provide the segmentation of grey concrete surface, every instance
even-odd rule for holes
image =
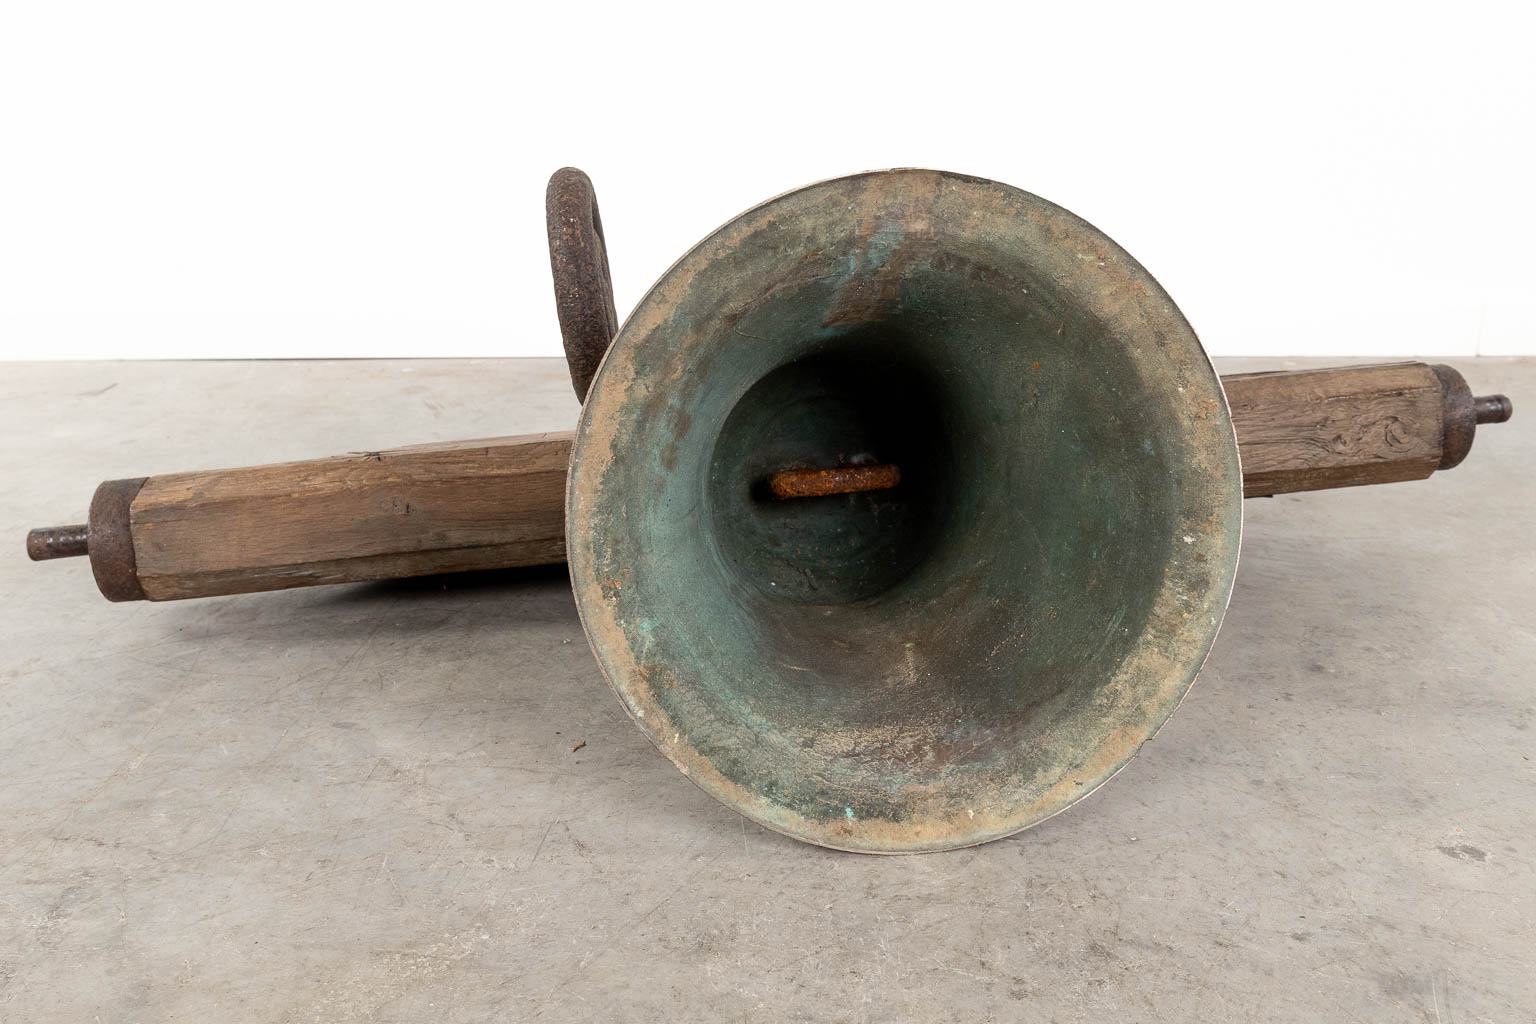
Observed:
[[[0,986],[0,1018],[9,1021],[1229,1021],[1536,1021],[1536,477],[1536,361],[1460,362],[1475,388],[1512,394],[1516,421],[1484,432],[1464,466],[1421,483],[1250,501],[1239,583],[1213,657],[1179,713],[1128,769],[1088,801],[1010,840],[949,854],[879,859],[812,848],[751,825],[689,784],[630,724],[594,667],[561,570],[310,590],[159,605],[109,605],[97,597],[85,562],[29,564],[21,546],[26,527],[79,519],[98,480],[571,425],[577,409],[557,361],[0,365]]]

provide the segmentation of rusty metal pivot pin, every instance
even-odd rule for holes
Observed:
[[[35,561],[59,558],[84,556],[88,554],[89,529],[87,524],[32,529],[27,535],[26,548],[29,557]]]
[[[1473,399],[1475,418],[1476,424],[1499,423],[1505,422],[1511,418],[1512,412],[1512,402],[1507,396],[1500,394],[1479,396]]]
[[[901,475],[899,467],[893,464],[874,464],[824,469],[798,468],[779,471],[768,476],[769,491],[778,499],[815,497],[889,489],[900,483]]]

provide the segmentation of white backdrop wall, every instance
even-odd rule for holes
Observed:
[[[621,312],[687,247],[742,208],[804,182],[873,167],[925,164],[999,179],[1048,197],[1097,224],[1135,255],[1171,292],[1214,354],[1460,355],[1536,353],[1535,69],[1532,4],[1248,5],[1046,4],[395,4],[367,3],[7,4],[0,39],[0,357],[19,358],[556,355],[559,351],[542,222],[543,183],[563,163],[587,169],[598,187]]]

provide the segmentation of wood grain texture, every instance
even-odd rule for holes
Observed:
[[[147,599],[166,600],[564,561],[564,494],[572,431],[426,445],[249,468],[150,477],[134,501],[130,513],[137,573]],[[1444,410],[1443,386],[1426,363],[1400,363],[1312,370],[1230,375],[1222,377],[1238,438],[1246,497],[1418,479],[1431,475],[1440,463]]]
[[[1228,375],[1222,378],[1237,434],[1243,469],[1245,497],[1421,479],[1432,475],[1441,460],[1445,395],[1431,367],[1422,363],[1398,363],[1313,370]]]
[[[137,570],[146,598],[164,600],[261,591],[309,585],[559,562],[564,561],[564,490],[572,433],[562,432],[427,445],[257,467],[150,477],[134,501],[130,513]]]

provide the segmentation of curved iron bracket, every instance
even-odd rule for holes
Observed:
[[[584,401],[592,379],[619,327],[604,237],[593,185],[588,176],[577,168],[565,167],[552,174],[546,193],[546,220],[557,311],[573,387],[579,399]]]

